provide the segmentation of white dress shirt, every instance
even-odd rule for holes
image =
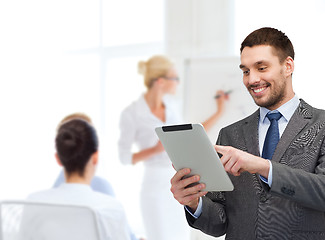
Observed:
[[[267,108],[262,107],[260,108],[259,129],[259,145],[260,155],[262,155],[263,148],[265,139],[270,123],[269,119],[265,116],[270,112],[272,113],[275,112],[280,112],[282,115],[280,119],[278,120],[279,134],[280,139],[287,125],[295,111],[299,105],[300,102],[297,96],[295,95],[291,100],[281,106],[277,109],[273,111],[268,110]],[[271,188],[272,182],[272,163],[269,158],[270,168],[267,181],[265,178],[261,177],[262,181],[266,182]]]
[[[29,195],[27,199],[34,202],[67,204],[85,206],[93,208],[98,216],[100,231],[100,233],[104,239],[113,240],[130,240],[130,230],[127,223],[127,219],[123,207],[117,200],[112,197],[92,190],[89,185],[83,184],[64,183],[58,187],[42,191]]]
[[[143,95],[141,95],[139,99],[130,105],[122,112],[120,120],[120,136],[118,144],[119,154],[120,161],[124,164],[132,164],[132,154],[133,156],[132,147],[134,143],[138,147],[139,151],[153,147],[158,143],[158,138],[155,132],[155,128],[164,125],[180,124],[182,122],[179,111],[168,97],[164,98],[163,102],[165,106],[165,122],[162,121],[153,114],[152,113]],[[166,166],[170,167],[171,163],[167,154],[164,150],[163,152],[155,155],[144,161],[144,166],[157,166],[161,167]]]
[[[260,154],[262,153],[265,139],[267,131],[270,125],[270,121],[269,120],[266,116],[269,112],[273,113],[274,112],[280,112],[283,116],[278,120],[279,132],[280,139],[288,123],[295,111],[299,105],[300,102],[297,96],[295,95],[291,100],[281,106],[277,109],[273,111],[268,110],[267,108],[261,107],[260,108],[259,129],[259,146]]]

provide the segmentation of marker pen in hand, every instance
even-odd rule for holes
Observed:
[[[230,90],[228,91],[223,94],[228,95],[233,92],[232,91],[232,90]],[[221,95],[219,94],[217,95],[216,96],[215,94],[214,99],[217,99],[221,97]]]

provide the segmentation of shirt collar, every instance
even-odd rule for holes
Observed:
[[[161,123],[162,121],[152,113],[148,104],[145,98],[145,93],[142,93],[139,99],[140,107],[141,108],[140,110],[141,112],[144,111],[156,119],[158,119]],[[162,100],[162,101],[165,106],[165,113],[166,123],[168,118],[169,104],[168,97],[164,96]]]
[[[290,100],[284,104],[279,107],[278,109],[271,111],[268,109],[264,107],[260,107],[260,122],[264,122],[267,113],[272,112],[280,112],[285,120],[288,122],[290,120],[296,109],[299,105],[300,102],[296,94],[291,100]]]

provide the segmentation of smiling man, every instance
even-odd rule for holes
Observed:
[[[292,86],[292,73],[294,69],[294,64],[293,60],[294,56],[293,47],[292,50],[292,54],[283,59],[280,58],[272,46],[260,45],[261,46],[247,47],[241,50],[241,60],[242,64],[240,66],[243,72],[243,81],[249,92],[258,106],[267,108],[271,110],[276,109],[294,97],[294,94]]]
[[[325,112],[312,107],[294,94],[292,83],[292,76],[294,69],[294,51],[291,41],[283,32],[272,28],[261,28],[248,35],[241,45],[241,61],[240,68],[243,72],[243,82],[259,109],[248,117],[220,130],[215,150],[222,156],[221,160],[233,183],[235,188],[233,192],[202,192],[203,184],[187,187],[188,185],[198,181],[200,176],[194,176],[190,178],[183,178],[186,174],[190,173],[190,169],[182,169],[175,174],[171,181],[172,185],[171,189],[176,200],[185,206],[187,218],[189,225],[213,236],[220,236],[226,234],[226,239],[325,239]]]

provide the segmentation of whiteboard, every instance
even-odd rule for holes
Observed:
[[[209,138],[213,144],[215,143],[221,128],[237,121],[253,113],[258,108],[255,104],[252,98],[248,92],[242,81],[242,72],[239,68],[240,61],[240,57],[225,57],[221,58],[198,58],[186,60],[184,68],[185,72],[184,97],[184,119],[192,123],[204,122],[212,113],[216,111],[216,102],[214,98],[217,90],[221,89],[225,91],[232,91],[229,96],[224,113],[212,129],[208,131]]]

